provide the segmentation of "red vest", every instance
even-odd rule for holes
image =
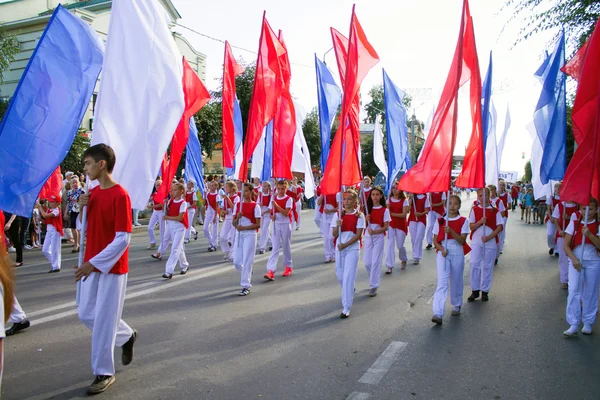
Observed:
[[[286,209],[286,204],[289,198],[291,197],[286,195],[283,199],[278,199],[276,195],[273,199],[273,201],[283,209]],[[277,207],[273,207],[274,214],[275,213],[280,213],[279,209]],[[291,224],[292,218],[292,214],[290,211],[289,216],[290,222]]]
[[[580,222],[584,217],[581,212],[577,212],[577,219],[574,223],[574,233],[573,238],[571,242],[571,249],[575,249],[578,246],[582,244],[582,241],[584,241],[584,244],[593,244],[589,238],[583,236],[582,229],[585,224]],[[597,220],[592,223],[589,223],[586,225],[590,232],[595,236],[598,234],[598,222]]]
[[[320,212],[323,213],[324,211],[324,206],[327,204],[334,206],[332,207],[336,209],[338,208],[337,194],[328,194],[330,195],[325,195],[323,199],[323,202],[320,208]]]
[[[212,209],[216,211],[218,207],[217,199],[218,193],[210,193],[210,192],[206,195],[207,203]]]
[[[156,201],[157,193],[155,193],[152,198],[154,205],[153,209],[159,211],[163,210],[163,203],[159,202]]]
[[[359,218],[357,213],[351,214],[345,213],[342,217],[342,221],[341,230],[343,232],[353,232],[355,235],[357,231],[357,225]]]
[[[189,207],[194,209],[196,208],[196,204],[193,199],[194,193],[195,192],[186,192],[185,199],[189,206]]]
[[[239,214],[239,207],[241,204],[241,212],[242,216],[248,219],[253,223],[251,224],[256,224],[256,218],[254,214],[255,208],[257,204],[258,203],[252,202],[245,202],[245,201],[238,203],[237,211]]]
[[[486,208],[485,217],[486,215],[486,222],[485,226],[489,227],[493,232],[497,227],[496,220],[496,216],[499,211],[493,207],[489,209]],[[483,208],[477,206],[473,208],[476,223],[483,218]],[[496,243],[500,242],[499,241],[498,234],[495,238]],[[472,240],[474,231],[471,231],[470,237]]]
[[[230,207],[229,202],[228,203],[227,199],[224,199],[224,208],[226,211],[230,209],[233,209],[233,207]],[[230,195],[227,196],[235,206],[235,198],[239,196],[236,194],[232,196]]]
[[[445,214],[445,207],[443,206],[435,207],[431,206],[434,204],[443,203],[443,192],[434,192],[430,193],[430,201],[431,211],[433,211],[442,216]]]
[[[379,227],[383,227],[384,223],[384,217],[386,209],[385,207],[382,207],[377,209],[375,208],[372,209],[370,215],[369,214],[370,219],[370,223],[368,224],[375,224],[381,226]]]
[[[390,225],[392,228],[401,230],[407,233],[407,228],[406,217],[402,218],[391,216],[391,220]],[[399,214],[403,213],[403,205],[406,199],[402,199],[398,202],[394,202],[390,199],[389,203],[389,207],[390,214]]]
[[[579,206],[575,204],[571,206],[565,206],[565,203],[561,202],[557,204],[559,211],[559,213],[560,217],[558,222],[561,229],[563,232],[567,227],[569,223],[569,221],[568,220],[564,220],[564,216],[565,214],[569,216],[569,217],[574,213],[578,212],[579,208]],[[559,236],[557,231],[556,236],[557,240]]]
[[[451,220],[447,221],[450,228],[460,235],[461,234],[462,226],[464,225],[466,218],[462,216],[453,221]],[[445,219],[443,217],[438,219],[439,229],[437,237],[438,244],[439,242],[441,245],[446,238],[446,232],[444,231],[444,227],[446,223]],[[463,245],[463,251],[466,256],[471,250],[470,246],[465,242]],[[453,236],[449,235],[447,240],[455,240]]]
[[[506,192],[502,195],[499,195],[498,197],[504,206],[505,210],[506,211],[502,212],[502,216],[505,218],[508,217],[508,211],[507,213],[508,207],[508,192]]]
[[[517,185],[513,185],[511,188],[511,197],[514,199],[518,198],[518,195],[520,191],[520,187]]]
[[[63,236],[63,229],[62,214],[60,208],[58,208],[59,215],[57,216],[50,216],[44,219],[46,225],[53,225],[54,227],[60,235],[61,236]],[[48,213],[50,209],[46,209],[45,212]]]
[[[260,192],[260,203],[262,207],[268,207],[272,197],[271,193],[265,194],[262,192]]]
[[[556,199],[553,195],[551,199],[552,201],[552,210],[556,207],[561,203],[561,201],[560,199]],[[545,218],[544,223],[546,223],[548,222],[550,218],[547,214]]]
[[[295,193],[290,189],[289,188],[286,192],[286,196],[287,195],[292,198],[292,201],[295,202],[297,201],[297,193]]]
[[[175,203],[172,199],[168,201],[167,208],[167,216],[174,217],[179,216],[180,212],[181,202]],[[183,218],[180,222],[184,225],[186,229],[189,227],[188,217],[188,213],[186,212],[185,211]]]
[[[417,221],[426,224],[427,222],[427,216],[425,215],[421,216],[417,218],[416,216],[415,209],[416,207],[416,212],[420,213],[425,212],[425,204],[428,196],[425,196],[421,199],[414,195],[413,200],[414,202],[410,208],[409,221]]]

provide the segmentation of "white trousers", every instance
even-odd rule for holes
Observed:
[[[270,227],[271,223],[271,219],[269,214],[265,214],[261,216],[260,232],[260,236],[258,246],[260,250],[265,250],[272,241]]]
[[[162,241],[164,226],[163,215],[164,217],[164,210],[153,210],[149,223],[148,228],[148,233],[150,244],[156,244],[155,229],[157,223],[159,227],[159,239]]]
[[[219,218],[216,212],[213,208],[209,206],[206,210],[205,220],[203,229],[205,236],[208,241],[210,246],[216,247],[218,240],[218,230]]]
[[[237,237],[234,252],[234,266],[241,274],[240,285],[244,288],[252,288],[251,281],[257,241],[257,235],[255,231],[245,231],[236,233]]]
[[[92,331],[92,349],[91,356],[93,375],[115,375],[114,356],[114,348],[123,346],[133,334],[133,329],[121,319],[126,291],[128,274],[117,275],[113,274],[106,274],[98,272],[92,272],[86,280],[81,282],[80,293],[80,300],[78,310],[79,319]]]
[[[44,255],[50,263],[52,270],[60,270],[61,266],[61,235],[54,229],[52,228],[47,230],[42,249]]]
[[[11,322],[15,323],[19,323],[26,319],[27,317],[20,305],[15,295],[14,297],[14,302],[12,310],[9,318]]]
[[[560,282],[563,284],[569,282],[569,270],[570,260],[566,254],[563,248],[564,244],[564,238],[558,237],[556,242],[556,246],[559,252],[559,261],[558,259],[559,266],[559,270]]]
[[[300,200],[295,203],[296,214],[297,213],[296,229],[299,229],[301,225],[301,217],[302,203]]]
[[[334,214],[324,214],[322,231],[323,233],[324,241],[325,259],[330,260],[334,258],[335,254],[334,242],[333,233],[331,226],[331,222]]]
[[[411,239],[413,260],[417,261],[422,258],[423,245],[423,241],[425,233],[426,228],[424,224],[420,222],[411,221],[409,225],[409,232]]]
[[[317,206],[315,207],[314,216],[314,221],[317,226],[320,229],[318,230],[323,234],[322,226],[322,222],[323,214],[322,215],[319,211],[319,207]]]
[[[503,252],[504,247],[504,243],[506,239],[506,236],[508,217],[504,217],[503,220],[504,221],[503,228],[499,235],[499,244],[498,242],[499,248],[499,252],[502,252]],[[498,257],[499,255],[499,253],[498,252]]]
[[[437,213],[438,212],[430,211],[427,215],[426,239],[428,244],[433,244],[433,230],[434,226],[437,222],[437,220],[442,216]]]
[[[273,223],[273,237],[272,235],[273,248],[272,253],[267,262],[267,271],[276,272],[280,251],[283,248],[283,256],[284,266],[288,267],[292,267],[291,240],[291,224],[287,223]]]
[[[384,254],[385,236],[383,234],[374,236],[368,235],[365,236],[363,242],[364,251],[363,258],[365,268],[369,276],[370,286],[372,288],[378,288],[380,283],[381,266],[382,260]]]
[[[226,217],[224,221],[221,229],[220,238],[220,242],[222,250],[230,259],[232,255],[231,251],[234,240],[235,232],[232,221],[232,217]],[[231,247],[229,243],[232,243]]]
[[[547,228],[547,244],[549,249],[554,249],[561,253],[563,252],[562,248],[562,244],[560,247],[555,240],[556,231],[556,227],[552,222],[550,219],[546,224]]]
[[[194,235],[197,233],[194,227],[193,226],[194,217],[196,213],[196,209],[194,208],[189,208],[187,209],[188,217],[188,227],[185,231],[185,240],[189,241],[192,234]]]
[[[485,253],[482,244],[472,244],[471,256],[470,263],[470,285],[473,291],[480,290],[484,292],[489,292],[492,284],[493,276],[494,263],[496,255],[496,247],[485,247]]]
[[[464,266],[464,254],[462,249],[457,249],[444,258],[440,252],[437,253],[437,287],[434,294],[432,306],[433,314],[443,317],[444,313],[445,303],[448,296],[448,291],[450,291],[450,302],[453,307],[458,307],[462,306],[463,292],[464,282],[463,278]]]
[[[353,302],[355,283],[357,272],[360,253],[360,248],[354,249],[346,249],[342,251],[336,250],[336,275],[342,289],[342,305],[344,313],[349,313]]]
[[[596,315],[598,311],[598,295],[600,272],[600,260],[582,262],[583,266],[580,273],[572,266],[572,262],[569,259],[569,285],[566,312],[566,320],[569,325],[578,325],[582,322],[587,325],[593,325],[596,319]]]
[[[395,264],[395,251],[397,247],[399,256],[401,262],[407,262],[407,254],[405,246],[406,233],[399,229],[391,228],[391,226],[388,230],[388,242],[386,254],[386,264],[387,268],[394,268]]]
[[[165,274],[173,274],[175,267],[178,262],[182,271],[187,271],[189,265],[185,253],[184,237],[186,230],[183,224],[177,222],[175,223],[168,223],[167,226],[166,234],[172,242],[171,248],[171,252],[166,264],[165,269]]]

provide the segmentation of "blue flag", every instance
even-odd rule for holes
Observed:
[[[540,166],[540,178],[542,183],[546,184],[551,180],[561,180],[564,176],[566,168],[566,75],[559,70],[565,63],[565,42],[563,31],[552,54],[547,57],[534,75],[542,82],[542,91],[534,113],[534,125],[543,150],[542,160]]]
[[[484,140],[484,148],[485,150],[487,145],[487,141],[490,131],[490,106],[492,91],[492,74],[493,70],[492,61],[492,53],[490,50],[490,56],[488,70],[485,78],[483,83],[482,92],[482,124]]]
[[[48,178],[66,156],[72,144],[87,107],[103,63],[104,44],[89,25],[59,5],[54,12],[25,69],[0,125],[0,209],[22,216],[29,217],[39,193]]]
[[[407,112],[402,102],[406,94],[395,85],[387,74],[383,69],[384,95],[384,99],[386,118],[387,156],[388,170],[388,177],[386,183],[386,192],[388,194],[395,178],[404,166],[407,169],[411,167],[410,155],[408,151],[408,139]]]
[[[193,180],[203,195],[206,193],[206,189],[204,179],[203,172],[202,151],[198,136],[198,131],[193,116],[190,119],[190,130],[188,142],[186,146],[185,175],[186,182],[190,180]]]
[[[234,150],[235,148],[234,157],[234,168],[226,168],[226,172],[227,176],[232,178],[237,179],[240,169],[241,164],[243,161],[243,149],[242,145],[243,139],[243,124],[241,110],[237,96],[235,96],[233,120],[234,124],[234,135],[235,141]]]
[[[262,169],[261,178],[260,176],[262,182],[267,181],[272,177],[272,163],[273,141],[273,120],[270,120],[265,129],[265,136],[264,155],[264,159]]]
[[[319,60],[315,54],[315,61],[317,81],[318,101],[318,109],[320,130],[321,148],[321,171],[325,170],[327,160],[329,155],[330,145],[330,136],[332,124],[342,99],[341,90],[335,81],[331,72],[324,63]]]

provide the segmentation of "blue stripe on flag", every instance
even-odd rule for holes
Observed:
[[[203,173],[202,151],[198,136],[198,131],[193,116],[190,119],[190,132],[188,142],[186,146],[185,177],[186,181],[193,180],[198,188],[199,188],[202,194],[206,194],[206,190]]]

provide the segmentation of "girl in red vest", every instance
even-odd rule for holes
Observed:
[[[270,230],[271,219],[269,215],[270,211],[269,207],[271,202],[272,196],[271,186],[270,182],[266,181],[262,183],[262,189],[259,193],[258,198],[258,202],[261,209],[261,217],[260,236],[258,245],[260,254],[264,254],[267,248],[267,246],[271,244],[272,240]]]
[[[547,199],[546,203],[547,207],[547,215],[545,221],[547,228],[547,242],[549,249],[549,254],[552,255],[556,252],[558,256],[562,247],[557,244],[556,239],[556,222],[553,216],[555,208],[561,203],[560,197],[560,193],[561,183],[559,182],[554,185],[554,195]]]
[[[243,289],[239,292],[239,296],[245,296],[250,293],[252,272],[257,240],[257,231],[261,225],[261,212],[260,207],[257,203],[253,201],[254,195],[254,187],[250,184],[246,182],[243,186],[243,201],[236,204],[233,224],[238,232],[234,252],[234,266],[240,272],[241,276],[240,284]]]
[[[577,334],[581,322],[583,322],[582,333],[588,335],[592,334],[592,327],[596,320],[598,309],[598,294],[600,279],[600,232],[598,218],[598,203],[596,199],[590,198],[588,218],[585,222],[585,206],[580,206],[580,211],[572,214],[570,222],[565,232],[564,244],[561,254],[565,252],[570,259],[569,274],[568,296],[566,310],[566,320],[570,327],[563,334],[567,336],[572,336]]]
[[[185,195],[185,199],[187,204],[188,224],[188,228],[186,229],[184,242],[185,244],[189,243],[192,234],[194,236],[194,240],[197,240],[198,233],[195,229],[192,224],[197,211],[197,205],[198,199],[197,195],[194,181],[187,181],[187,189]]]
[[[560,282],[563,289],[568,289],[569,261],[570,260],[563,250],[566,233],[565,232],[571,219],[571,216],[579,210],[579,206],[575,203],[569,202],[560,202],[554,208],[552,216],[554,221],[556,233],[555,235],[556,245],[559,256],[559,272]]]
[[[321,236],[323,236],[322,223],[323,216],[322,211],[323,203],[323,199],[321,195],[321,189],[320,184],[317,184],[315,192],[316,198],[316,204],[314,212],[314,218],[313,218],[315,223],[319,229]]]
[[[150,219],[148,226],[148,234],[150,243],[147,249],[152,249],[156,248],[156,241],[155,232],[154,232],[156,224],[160,225],[159,226],[159,239],[161,243],[163,239],[164,223],[163,218],[164,214],[164,204],[154,201],[157,194],[156,191],[150,198],[149,205],[153,208],[153,212]],[[162,184],[162,180],[158,180],[154,183],[157,191]]]
[[[232,181],[227,181],[225,187],[227,193],[223,200],[223,208],[222,212],[224,219],[220,235],[221,248],[224,253],[223,259],[233,261],[232,247],[235,239],[235,230],[233,226],[233,211],[236,205],[240,200],[239,195],[238,197],[236,183]]]
[[[332,218],[338,211],[338,201],[341,201],[341,197],[340,192],[336,194],[322,195],[321,213],[323,214],[323,228],[325,259],[325,263],[329,263],[335,260],[334,243],[334,239],[332,235],[332,230],[327,228],[331,225]]]
[[[271,218],[274,222],[272,239],[273,243],[273,248],[272,253],[267,262],[267,273],[263,277],[270,281],[274,281],[280,252],[281,248],[283,251],[283,258],[285,269],[283,275],[285,277],[290,276],[293,272],[291,245],[291,214],[293,207],[293,201],[291,197],[286,194],[288,182],[283,180],[277,181],[277,195],[272,198],[270,207],[271,211]]]
[[[220,196],[217,191],[217,181],[209,181],[208,186],[209,191],[206,195],[205,206],[206,207],[204,228],[203,228],[205,236],[209,243],[208,251],[213,252],[217,250],[219,216],[219,208]]]
[[[189,268],[189,264],[186,257],[184,247],[184,238],[185,232],[189,225],[187,209],[187,203],[185,200],[185,188],[183,184],[179,183],[175,183],[171,188],[171,198],[167,204],[165,214],[163,218],[166,222],[166,243],[172,240],[171,252],[165,267],[165,273],[162,277],[166,279],[171,279],[177,262],[179,262],[181,270],[180,275],[186,274]]]
[[[416,195],[412,194],[411,201],[409,219],[409,233],[411,237],[413,260],[413,265],[418,265],[422,257],[423,243],[426,227],[428,210],[430,205],[426,194],[418,194]]]
[[[370,279],[370,288],[369,297],[375,297],[380,283],[381,265],[384,252],[385,238],[385,233],[387,232],[391,219],[389,211],[386,207],[385,196],[382,190],[378,187],[375,187],[370,190],[370,195],[367,199],[367,203],[368,215],[366,216],[367,228],[367,234],[365,235],[364,254],[364,264]]]
[[[449,207],[448,214],[437,221],[433,229],[435,247],[437,251],[437,288],[434,295],[432,307],[433,311],[432,323],[442,324],[446,299],[448,295],[448,287],[450,287],[450,298],[452,306],[452,316],[458,316],[462,307],[464,262],[465,254],[470,249],[466,243],[467,236],[470,232],[468,219],[459,215],[461,201],[459,196],[451,195],[449,201]]]
[[[508,217],[508,210],[510,209],[512,202],[511,196],[506,189],[506,183],[504,180],[500,180],[499,183],[498,197],[503,206],[505,211],[502,212],[502,216],[504,221],[503,229],[500,235],[499,242],[499,250],[500,254],[502,253],[506,237],[506,232]]]
[[[470,266],[470,283],[472,290],[471,296],[467,300],[471,302],[478,298],[482,291],[482,301],[489,301],[488,294],[492,285],[494,261],[496,256],[496,251],[498,236],[503,228],[503,220],[499,211],[490,205],[490,190],[485,187],[485,216],[484,209],[479,205],[473,207],[469,216],[469,227],[471,231],[471,246],[472,248]],[[477,189],[478,203],[483,204],[483,189]]]
[[[392,185],[392,195],[388,201],[388,208],[391,219],[388,230],[388,245],[386,253],[386,263],[387,269],[386,274],[391,274],[395,264],[395,250],[398,249],[402,270],[406,269],[407,259],[407,255],[405,245],[405,241],[408,230],[407,219],[410,208],[410,203],[403,191],[397,189],[397,185]]]
[[[502,223],[503,229],[498,236],[496,243],[496,256],[494,264],[497,265],[499,258],[501,249],[500,248],[500,243],[505,226],[504,213],[507,211],[504,205],[498,196],[497,187],[492,184],[487,186],[490,192],[490,205],[494,208],[498,210],[502,219]]]
[[[288,181],[288,189],[286,190],[286,194],[291,198],[293,203],[292,210],[292,222],[296,224],[297,226],[299,219],[298,221],[299,216],[296,208],[296,204],[298,199],[297,187],[295,183],[297,181],[295,177],[294,180],[292,180]]]
[[[61,238],[63,234],[62,215],[60,210],[61,200],[59,196],[55,195],[50,195],[48,199],[48,208],[46,209],[40,207],[38,202],[36,206],[39,210],[41,215],[45,220],[47,226],[47,230],[42,250],[43,254],[47,258],[51,265],[51,269],[47,272],[52,273],[59,272],[61,267]]]
[[[365,225],[365,220],[363,214],[357,210],[358,193],[353,189],[347,189],[343,194],[343,207],[341,219],[337,212],[333,217],[329,228],[332,232],[333,237],[337,238],[336,274],[338,281],[342,288],[342,305],[343,309],[340,318],[344,319],[349,317],[354,295],[356,278],[360,253],[360,241]]]
[[[437,223],[438,219],[442,217],[446,213],[445,208],[447,196],[445,192],[432,192],[428,194],[428,199],[430,206],[428,210],[427,219],[426,237],[427,243],[426,249],[428,250],[432,248],[433,238],[433,231],[434,227]]]

